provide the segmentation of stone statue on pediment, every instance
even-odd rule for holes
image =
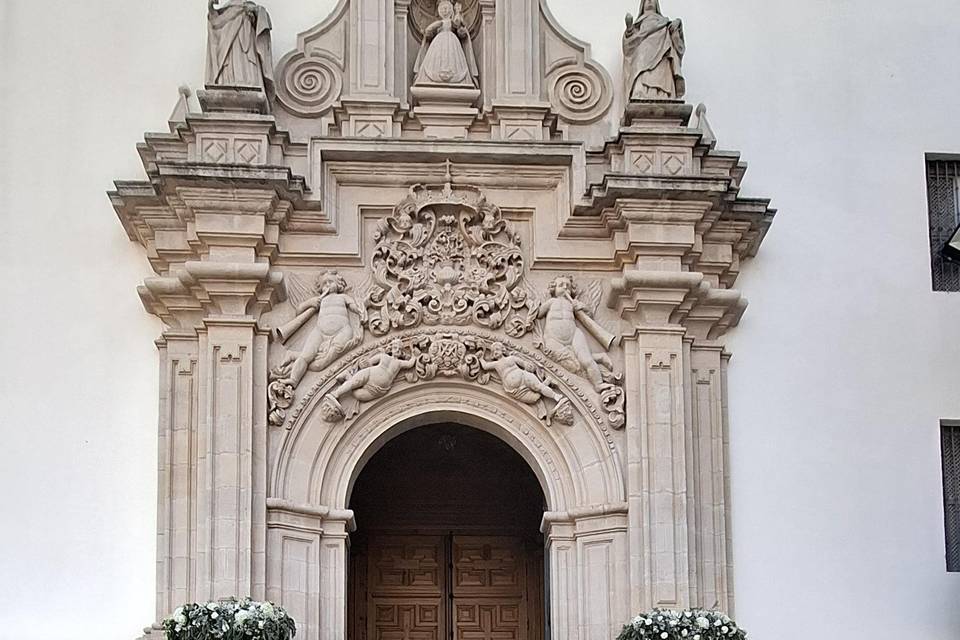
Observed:
[[[628,100],[671,100],[680,99],[684,96],[686,87],[681,71],[682,61],[685,50],[685,42],[682,23],[680,19],[670,20],[661,14],[659,0],[641,0],[640,15],[635,19],[629,12],[626,16],[626,30],[623,37],[624,71]]]
[[[266,8],[248,0],[229,0],[221,4],[220,0],[208,0],[208,36],[206,82],[207,86],[258,88],[271,95],[274,89],[273,63],[271,49],[271,21]]]
[[[474,53],[470,32],[464,20],[460,3],[455,4],[449,0],[440,0],[437,5],[438,14],[440,19],[428,26],[424,33],[419,53],[414,66],[415,86],[430,85],[446,85],[476,87],[479,72]]]

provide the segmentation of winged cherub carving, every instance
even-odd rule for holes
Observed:
[[[318,276],[314,295],[308,297],[303,286],[293,277],[288,281],[288,293],[296,305],[297,316],[284,326],[274,329],[274,338],[284,343],[310,321],[315,316],[316,320],[311,331],[299,352],[289,351],[273,375],[296,388],[307,371],[321,372],[344,353],[358,345],[363,339],[363,325],[367,318],[366,309],[352,297],[346,294],[347,284],[343,277],[334,270]]]
[[[537,313],[538,317],[545,319],[542,331],[542,350],[571,372],[585,376],[599,393],[604,391],[609,385],[613,377],[611,360],[606,353],[594,353],[587,338],[588,332],[608,351],[619,339],[594,320],[588,306],[578,298],[578,289],[572,277],[565,275],[555,278],[548,288],[550,298],[542,302]],[[601,292],[599,282],[589,291],[598,303]]]
[[[504,345],[495,341],[490,348],[490,361],[480,357],[480,365],[484,371],[495,371],[499,377],[503,388],[509,396],[525,404],[540,404],[542,417],[546,419],[548,424],[555,418],[562,423],[572,422],[572,415],[569,400],[536,375],[536,365],[517,355],[508,355]],[[542,398],[548,398],[556,404],[548,411],[542,405]]]
[[[337,388],[325,397],[321,408],[325,417],[330,423],[356,415],[359,403],[373,401],[386,395],[390,390],[398,374],[402,371],[413,368],[416,364],[416,358],[404,358],[404,347],[400,339],[391,342],[387,349],[373,357],[369,364],[348,375]],[[341,400],[347,397],[352,401],[341,406]]]

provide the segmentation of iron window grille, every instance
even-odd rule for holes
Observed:
[[[960,292],[960,196],[957,191],[960,186],[960,155],[927,154],[926,162],[930,248],[933,291]]]
[[[960,572],[960,421],[941,421],[942,468],[943,476],[946,553],[947,572]]]

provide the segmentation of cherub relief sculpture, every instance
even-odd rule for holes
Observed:
[[[573,416],[569,400],[536,375],[536,365],[518,355],[508,355],[504,345],[495,341],[490,348],[490,361],[480,356],[479,363],[484,371],[496,371],[504,390],[509,396],[522,403],[539,406],[541,416],[549,426],[554,419],[563,424],[572,424]],[[554,402],[553,408],[547,409],[542,399],[547,398]]]
[[[387,395],[401,371],[412,369],[416,364],[416,358],[404,358],[404,346],[401,340],[397,339],[392,341],[386,350],[378,354],[365,366],[346,376],[338,387],[324,397],[321,407],[322,414],[327,422],[336,422],[343,419],[350,419],[358,413],[360,403],[373,401]]]
[[[274,329],[274,338],[283,344],[315,316],[316,321],[300,352],[288,352],[271,377],[296,388],[307,371],[322,371],[344,353],[358,345],[363,339],[363,326],[367,318],[366,309],[353,298],[345,293],[347,289],[346,281],[339,273],[333,271],[322,274],[317,280],[315,296],[306,297],[304,288],[295,277],[288,277],[288,293],[296,304],[297,316],[284,326]]]
[[[626,30],[623,37],[624,71],[627,93],[631,100],[664,100],[679,99],[684,96],[686,87],[681,68],[685,47],[684,35],[681,19],[671,20],[661,15],[659,0],[641,0],[640,15],[635,20],[629,12],[626,16]]]
[[[210,86],[249,87],[264,89],[269,96],[274,90],[273,63],[271,49],[271,20],[265,8],[248,0],[229,0],[222,4],[217,0],[208,0],[208,36],[206,82]]]
[[[478,86],[477,81],[479,72],[474,53],[471,36],[463,17],[461,3],[455,4],[449,0],[440,0],[437,5],[439,20],[428,26],[424,33],[419,53],[414,66],[415,86],[432,85],[456,85],[474,88]]]
[[[607,353],[593,353],[587,337],[588,331],[607,351],[618,341],[617,337],[597,323],[590,314],[595,312],[602,290],[596,281],[588,294],[594,302],[590,307],[578,298],[578,288],[571,276],[559,276],[553,280],[548,289],[550,297],[541,303],[536,315],[544,320],[541,336],[542,350],[569,371],[586,377],[598,393],[604,392],[614,382],[613,365]]]

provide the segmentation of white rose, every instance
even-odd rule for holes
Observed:
[[[706,617],[701,616],[696,619],[696,621],[697,625],[702,628],[707,628],[711,625],[710,624]]]
[[[721,626],[722,622],[719,619],[714,622],[714,626],[718,627]]]
[[[664,632],[660,634],[661,639],[666,640],[669,638],[669,634],[665,632]]]
[[[729,629],[726,625],[721,628],[721,632],[725,634],[728,633]]]
[[[685,629],[684,628],[681,632],[681,634],[683,637],[687,637],[688,635],[688,631]]]
[[[218,613],[214,611],[211,615],[212,620],[213,619],[217,619],[219,617]]]
[[[647,627],[648,626],[652,624],[652,619],[648,618],[647,617],[644,621],[644,623]]]

